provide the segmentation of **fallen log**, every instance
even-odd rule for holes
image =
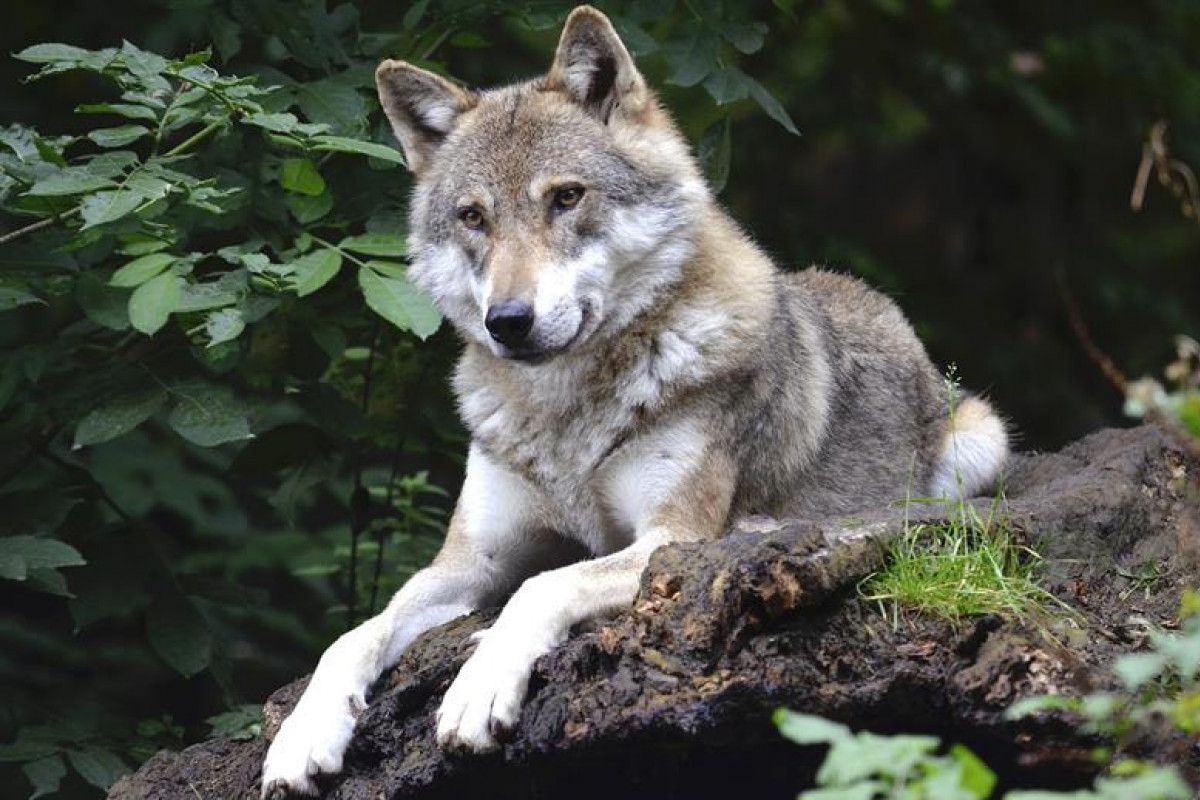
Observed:
[[[1019,456],[1008,471],[1003,512],[1010,527],[1043,556],[1042,583],[1078,616],[1064,625],[1026,623],[990,616],[959,625],[915,616],[896,626],[856,593],[857,583],[881,565],[888,544],[909,523],[946,513],[938,507],[871,509],[853,519],[744,521],[718,542],[662,547],[652,558],[633,608],[615,618],[581,625],[560,648],[538,661],[519,726],[500,753],[483,757],[445,755],[434,744],[434,712],[450,681],[469,653],[468,635],[488,625],[496,612],[474,614],[428,632],[381,682],[361,719],[342,774],[323,780],[324,797],[351,800],[390,798],[610,798],[616,795],[693,798],[730,796],[790,797],[809,784],[822,752],[785,743],[770,724],[771,710],[782,705],[880,732],[930,733],[970,746],[999,771],[1003,785],[1060,788],[1085,785],[1097,768],[1087,756],[1091,744],[1057,717],[1005,720],[1003,710],[1020,697],[1050,693],[1077,693],[1112,684],[1105,667],[1118,655],[1139,648],[1148,625],[1171,623],[1183,588],[1200,585],[1200,468],[1184,446],[1156,427],[1099,431],[1056,453]],[[177,753],[161,752],[110,790],[111,800],[257,798],[259,767],[267,744],[307,683],[304,678],[278,690],[266,703],[264,738],[243,742],[215,738]],[[1137,591],[1128,576],[1149,563],[1156,566],[1154,591]]]

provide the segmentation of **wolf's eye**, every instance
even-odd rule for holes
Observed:
[[[485,220],[483,214],[479,209],[473,207],[469,207],[460,210],[458,214],[460,221],[467,227],[473,230],[478,230],[484,228]]]
[[[584,195],[585,189],[579,186],[566,186],[556,190],[553,199],[553,205],[556,210],[568,210],[578,205]]]

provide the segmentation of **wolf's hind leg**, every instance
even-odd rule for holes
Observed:
[[[992,487],[1008,455],[1009,449],[1008,433],[1003,422],[987,402],[975,396],[966,396],[959,403],[946,425],[932,478],[930,496],[952,499],[970,498]]]

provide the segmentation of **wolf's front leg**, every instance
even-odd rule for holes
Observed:
[[[509,600],[494,625],[480,636],[478,647],[449,687],[438,713],[437,742],[444,748],[483,752],[497,749],[497,736],[516,726],[535,661],[565,639],[571,626],[583,620],[610,614],[629,607],[635,599],[642,574],[654,549],[666,543],[716,537],[725,527],[735,483],[732,468],[725,458],[710,453],[689,461],[687,470],[647,469],[635,458],[629,465],[629,483],[640,487],[632,498],[637,539],[629,546],[610,555],[545,572],[528,579]],[[649,458],[661,460],[656,449]]]
[[[463,489],[444,544],[433,565],[415,574],[394,597],[385,611],[342,636],[324,653],[303,696],[274,739],[262,768],[262,797],[285,797],[290,793],[316,795],[316,775],[341,771],[343,755],[350,741],[358,712],[365,707],[367,692],[382,673],[394,665],[416,637],[423,632],[498,599],[539,569],[564,562],[553,538],[539,530],[534,512],[540,501],[522,479],[493,465],[484,455],[471,450]]]

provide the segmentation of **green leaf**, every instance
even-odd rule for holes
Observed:
[[[30,726],[21,729],[18,733],[15,741],[8,744],[0,744],[0,763],[23,762],[38,760],[52,756],[58,751],[57,740],[45,726]]]
[[[9,580],[20,581],[26,580],[28,576],[28,565],[22,556],[17,553],[7,553],[0,551],[0,578]]]
[[[130,322],[135,329],[149,335],[153,335],[164,326],[180,301],[182,280],[177,276],[169,272],[160,275],[139,286],[130,297],[128,307]]]
[[[182,676],[189,678],[208,668],[212,657],[212,635],[205,621],[190,599],[180,595],[175,595],[151,604],[147,616],[147,634],[151,645],[157,654]]]
[[[210,726],[209,736],[227,736],[240,741],[252,739],[260,733],[263,721],[262,707],[257,704],[246,704],[205,720]]]
[[[153,415],[165,401],[165,392],[158,387],[141,392],[121,395],[105,402],[90,411],[79,424],[75,432],[73,450],[112,440],[135,429]]]
[[[254,113],[243,118],[243,122],[272,132],[285,134],[292,133],[301,124],[298,118],[290,113]]]
[[[302,256],[290,264],[293,270],[291,278],[293,287],[299,297],[304,297],[316,292],[336,276],[342,265],[342,256],[335,250],[323,248]]]
[[[372,256],[401,257],[407,255],[407,238],[403,236],[392,234],[372,233],[345,238],[337,244],[341,248],[353,252]]]
[[[761,22],[754,22],[741,24],[725,24],[720,27],[720,34],[739,51],[746,54],[752,54],[760,50],[764,43],[765,37],[769,29],[767,25]]]
[[[125,330],[129,328],[129,321],[127,308],[130,292],[125,289],[111,286],[91,273],[86,273],[77,281],[75,289],[75,299],[89,320],[94,323],[113,330]]]
[[[822,785],[848,784],[877,775],[892,776],[907,776],[918,763],[931,754],[940,745],[936,737],[906,735],[882,736],[864,732],[853,736],[839,739],[833,743],[817,774],[818,783]]]
[[[149,135],[150,130],[144,126],[131,124],[116,127],[95,129],[87,133],[87,137],[99,146],[107,148],[121,147]]]
[[[851,732],[846,726],[820,717],[791,711],[787,709],[778,709],[773,715],[773,720],[783,736],[798,744],[830,744],[851,737]]]
[[[127,190],[99,192],[85,197],[81,203],[81,216],[85,223],[81,229],[86,230],[93,227],[118,220],[133,212],[145,201],[139,193]]]
[[[1111,669],[1125,685],[1128,690],[1135,691],[1162,672],[1166,665],[1166,656],[1159,652],[1145,652],[1124,655],[1114,661]]]
[[[1095,786],[1102,798],[1115,800],[1188,800],[1194,796],[1191,788],[1184,782],[1177,768],[1156,766],[1134,776],[1125,778],[1098,778]]]
[[[672,46],[665,49],[667,60],[674,70],[667,79],[668,83],[685,87],[695,86],[705,79],[718,65],[717,55],[719,43],[714,33],[705,26],[697,24],[689,41],[682,46]]]
[[[245,271],[240,270],[224,274],[219,280],[203,283],[184,283],[180,300],[176,308],[176,312],[186,312],[205,311],[232,305],[238,302],[247,291],[247,275]]]
[[[50,569],[83,565],[87,563],[75,548],[61,541],[53,539],[22,535],[23,536],[0,537],[0,559],[9,565],[17,558],[23,563],[25,570]],[[24,576],[12,579],[23,580]]]
[[[1040,696],[1023,698],[1012,704],[1005,712],[1005,718],[1010,719],[1019,719],[1032,714],[1054,711],[1077,711],[1080,704],[1080,698],[1064,695],[1046,695]]]
[[[228,442],[252,438],[249,423],[247,407],[229,388],[193,380],[173,388],[172,392],[177,398],[176,404],[168,418],[168,422],[174,430],[186,439],[202,447],[211,447]]]
[[[149,121],[157,121],[157,112],[153,109],[143,105],[123,103],[96,103],[77,106],[75,112],[83,114],[111,114],[128,118]]]
[[[44,43],[31,46],[14,55],[17,59],[32,63],[52,63],[62,61],[74,62],[86,59],[90,52],[81,48],[65,44],[51,43]]]
[[[246,323],[240,311],[234,308],[225,308],[209,313],[205,319],[204,330],[209,339],[208,347],[213,347],[235,339],[245,330]]]
[[[50,757],[29,762],[23,765],[22,770],[30,782],[34,790],[27,800],[33,800],[53,793],[59,790],[61,781],[66,774],[66,767],[61,757],[56,754]]]
[[[966,789],[974,793],[977,797],[984,798],[990,797],[997,781],[995,773],[973,752],[963,745],[955,744],[950,747],[950,755],[960,765],[962,772],[961,785]]]
[[[7,287],[0,286],[0,312],[8,311],[25,305],[36,304],[46,305],[46,302],[26,289],[11,286]]]
[[[794,135],[801,135],[784,107],[779,102],[761,83],[746,75],[744,80],[748,83],[750,95],[768,115],[772,119]]]
[[[112,752],[96,746],[89,745],[77,750],[67,750],[67,758],[73,768],[91,785],[106,791],[116,780],[129,771],[127,766]]]
[[[305,84],[296,92],[296,99],[306,118],[314,122],[329,125],[332,134],[356,134],[365,129],[365,123],[369,115],[368,105],[360,92],[340,78],[329,78]]]
[[[155,252],[140,257],[129,262],[117,270],[109,281],[110,286],[129,288],[139,286],[158,275],[177,260],[177,256],[167,253]]]
[[[320,135],[313,138],[314,149],[321,151],[332,151],[358,154],[397,164],[404,165],[405,161],[399,152],[393,148],[378,144],[345,137],[326,135]]]
[[[133,256],[140,256],[160,251],[169,247],[174,243],[174,239],[165,239],[138,233],[121,235],[119,238],[122,244],[118,249],[119,254]]]
[[[33,590],[68,598],[74,597],[68,589],[65,577],[56,570],[47,568],[29,569],[26,584],[26,588]]]
[[[285,198],[286,205],[300,224],[308,224],[321,218],[328,214],[333,209],[333,199],[329,191],[315,197],[291,193],[287,194]]]
[[[97,175],[81,168],[69,168],[59,172],[55,173],[39,180],[29,189],[28,194],[34,196],[65,196],[86,193],[117,185],[107,177]]]
[[[750,85],[747,81],[747,75],[735,67],[725,67],[709,76],[704,82],[705,89],[719,105],[725,105],[746,98],[750,91]]]
[[[308,196],[317,196],[325,192],[326,184],[316,167],[310,160],[303,158],[289,158],[282,162],[280,168],[280,183],[283,188],[289,191]]]
[[[805,791],[798,796],[798,800],[874,800],[878,797],[885,796],[889,786],[881,781],[869,781],[849,786],[843,786]]]
[[[441,317],[430,301],[416,290],[402,275],[402,266],[383,262],[368,262],[367,266],[360,268],[358,276],[361,290],[368,306],[379,315],[402,330],[410,331],[423,340],[433,334],[441,324]],[[391,273],[395,278],[380,273]]]

